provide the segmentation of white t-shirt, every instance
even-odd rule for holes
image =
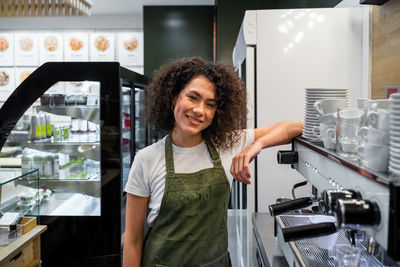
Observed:
[[[165,144],[166,137],[153,144],[139,151],[136,155],[130,171],[128,180],[125,188],[125,192],[144,197],[150,197],[149,202],[150,212],[147,219],[148,224],[152,225],[159,212],[164,192],[166,175],[165,154]],[[192,173],[207,168],[213,167],[211,156],[204,141],[193,147],[185,148],[179,147],[172,144],[173,150],[174,167],[176,173]],[[235,156],[254,141],[254,129],[241,131],[241,136],[238,142],[230,149],[221,151],[217,149],[230,184],[231,186],[233,178],[230,172],[231,163],[234,156]]]

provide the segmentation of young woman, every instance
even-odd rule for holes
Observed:
[[[139,151],[134,160],[126,187],[127,199],[123,261],[125,266],[222,266],[231,266],[228,252],[227,221],[227,211],[232,179],[250,184],[249,162],[264,148],[287,143],[302,132],[302,123],[293,121],[280,122],[264,128],[244,130],[246,123],[246,92],[243,82],[231,68],[221,64],[206,62],[199,58],[179,59],[162,68],[147,89],[147,120],[158,128],[171,132],[166,137],[154,144]],[[145,241],[143,235],[145,219],[152,227]],[[145,217],[147,208],[151,212]]]

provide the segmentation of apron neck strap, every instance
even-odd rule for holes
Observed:
[[[169,133],[167,137],[166,136],[165,147],[165,154],[166,166],[167,174],[171,174],[175,173],[174,168],[173,156],[172,143],[172,133]]]
[[[173,157],[172,140],[172,133],[169,133],[167,137],[166,136],[165,147],[165,154],[166,166],[167,174],[175,174]],[[221,166],[221,161],[218,153],[211,141],[207,140],[205,140],[207,147],[212,159],[214,167]]]
[[[211,156],[214,166],[219,165],[217,166],[221,165],[221,161],[218,153],[216,149],[210,140],[206,139],[205,141],[209,152]]]

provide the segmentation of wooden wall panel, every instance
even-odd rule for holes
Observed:
[[[400,1],[396,0],[392,0],[381,6],[373,6],[372,11],[372,80],[371,95],[372,99],[379,99],[385,97],[385,86],[400,86]]]

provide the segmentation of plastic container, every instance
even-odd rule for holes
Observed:
[[[43,159],[43,176],[47,178],[49,178],[53,176],[54,162],[54,160],[53,155],[49,154],[47,154]]]
[[[14,229],[9,227],[0,227],[0,246],[6,246],[18,238],[22,235],[22,226],[20,225],[16,225]]]
[[[33,168],[38,170],[39,177],[43,177],[43,159],[42,155],[38,154],[36,154],[33,158]]]
[[[53,175],[54,177],[58,177],[59,175],[59,156],[57,153],[53,155]]]
[[[71,131],[72,133],[76,133],[79,132],[80,128],[80,126],[79,119],[75,118],[71,118]]]
[[[88,121],[86,120],[79,119],[79,132],[84,133],[86,133],[88,130]]]
[[[94,94],[91,94],[87,95],[87,105],[98,105],[98,95]]]

